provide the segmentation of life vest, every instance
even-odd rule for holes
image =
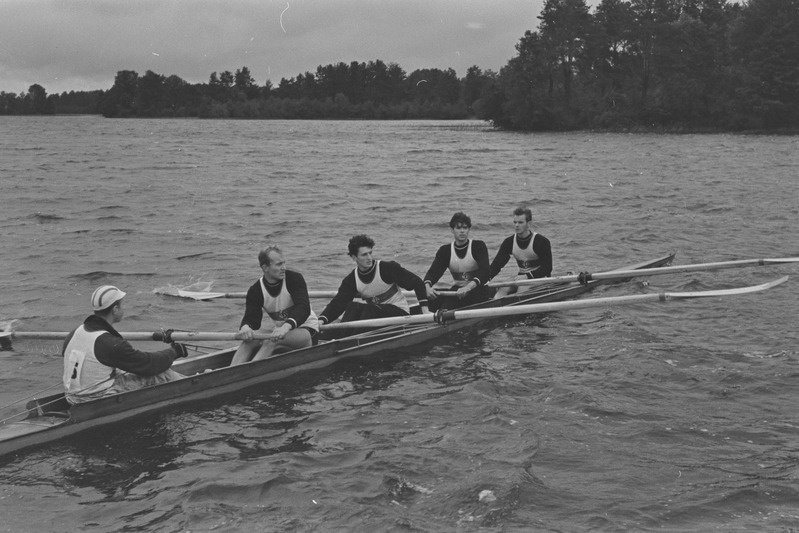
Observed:
[[[281,285],[281,290],[277,297],[272,296],[267,290],[263,278],[259,278],[260,283],[264,300],[263,310],[278,326],[282,325],[287,320],[286,310],[295,304],[287,288],[285,279]],[[319,331],[319,325],[317,315],[311,310],[308,318],[302,324],[298,324],[297,327],[304,327]]]
[[[71,403],[78,403],[102,396],[104,392],[112,387],[114,383],[115,369],[98,362],[94,352],[95,341],[103,334],[108,333],[102,330],[88,333],[82,324],[76,330],[65,349],[64,354],[64,363],[63,382],[67,400]]]
[[[472,239],[469,239],[467,251],[465,256],[461,259],[456,253],[455,244],[454,240],[451,246],[449,269],[456,286],[463,287],[477,275],[478,271],[478,264],[472,254]]]
[[[535,239],[536,233],[533,232],[531,236],[529,244],[526,248],[521,248],[518,246],[517,237],[514,235],[513,242],[512,254],[516,260],[519,268],[518,275],[527,275],[531,273],[541,266],[541,260],[537,254],[533,251],[533,244]]]
[[[373,280],[369,283],[364,283],[360,277],[357,268],[355,270],[356,289],[359,297],[371,304],[389,304],[403,309],[406,313],[410,313],[410,307],[404,295],[396,283],[386,283],[382,278],[380,274],[380,265],[381,261],[377,260],[375,267],[375,272]]]

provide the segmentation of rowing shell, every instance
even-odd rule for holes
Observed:
[[[242,390],[311,370],[323,368],[344,359],[374,355],[389,357],[395,353],[406,353],[405,348],[436,339],[451,332],[477,325],[484,318],[468,318],[443,324],[401,325],[355,335],[236,366],[229,366],[236,349],[232,348],[177,361],[172,367],[187,378],[151,387],[126,392],[72,406],[67,404],[62,393],[28,401],[24,409],[16,408],[15,412],[0,414],[0,456],[146,413]],[[485,309],[544,302],[554,302],[578,296],[604,281],[593,281],[586,285],[543,287],[511,295],[500,300],[491,300],[467,309]],[[654,267],[670,263],[673,254],[628,267],[632,269]]]

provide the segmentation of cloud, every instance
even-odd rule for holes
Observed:
[[[211,73],[247,66],[260,85],[268,78],[274,83],[329,63],[377,60],[397,63],[408,72],[421,68],[454,68],[462,77],[471,65],[498,70],[515,54],[514,46],[527,30],[534,28],[541,3],[528,0],[143,0],[130,1],[116,0],[0,0],[0,90],[19,92],[36,82],[53,92],[110,88],[118,70],[152,71],[166,75],[175,74],[193,83],[206,81]]]

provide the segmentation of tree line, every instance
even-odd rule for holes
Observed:
[[[601,0],[592,13],[585,0],[545,0],[536,31],[527,31],[516,45],[516,53],[498,73],[472,66],[461,79],[452,69],[420,69],[407,74],[399,65],[378,60],[325,65],[273,85],[270,81],[258,86],[247,67],[211,74],[207,83],[191,84],[175,75],[165,76],[148,70],[143,76],[132,70],[119,71],[110,90],[47,95],[43,87],[33,84],[25,94],[0,93],[0,114],[100,113],[107,117],[172,117],[289,119],[444,119],[481,118],[501,128],[522,131],[579,129],[697,131],[799,128],[799,0],[750,0],[742,4],[719,0]]]
[[[315,74],[308,72],[289,79],[283,78],[276,88],[268,81],[262,87],[257,84],[246,66],[235,71],[213,72],[205,84],[191,84],[174,75],[168,77],[149,71],[140,77],[135,71],[119,71],[112,87],[99,101],[99,110],[105,117],[172,117],[285,119],[352,119],[465,118],[469,115],[468,104],[462,100],[461,82],[453,70],[428,69],[416,70],[409,75],[397,64],[385,64],[381,59],[367,62],[342,63],[317,67]]]
[[[749,0],[744,4],[715,0],[602,0],[591,14],[584,0],[545,0],[537,31],[527,31],[516,47],[517,53],[500,72],[496,84],[482,100],[479,114],[500,127],[517,130],[612,129],[724,130],[793,129],[799,128],[799,0]]]
[[[117,71],[112,88],[106,91],[76,92],[48,95],[43,87],[35,84],[24,94],[0,93],[0,114],[47,114],[78,113],[101,114],[106,117],[189,117],[212,118],[287,119],[411,119],[416,118],[461,119],[475,116],[470,104],[479,97],[480,87],[496,76],[490,71],[484,73],[477,67],[470,68],[465,79],[459,79],[453,69],[418,69],[408,75],[398,64],[375,61],[342,63],[318,67],[314,73],[308,72],[289,79],[283,78],[276,88],[270,81],[259,87],[247,66],[234,71],[212,72],[207,83],[192,84],[175,75],[165,76],[149,70],[142,75],[132,70]]]
[[[17,94],[0,91],[0,115],[43,115],[66,114],[99,114],[98,102],[105,92],[101,90],[87,91],[72,91],[48,95],[46,89],[38,84],[32,84],[26,93]]]

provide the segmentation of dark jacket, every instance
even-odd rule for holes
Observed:
[[[95,356],[99,362],[107,366],[142,376],[153,376],[161,373],[170,368],[179,354],[172,347],[156,352],[146,352],[137,350],[127,341],[104,319],[97,315],[91,315],[83,322],[87,332],[106,331],[95,340],[94,351]],[[66,339],[62,347],[62,357],[75,331],[74,329]]]

